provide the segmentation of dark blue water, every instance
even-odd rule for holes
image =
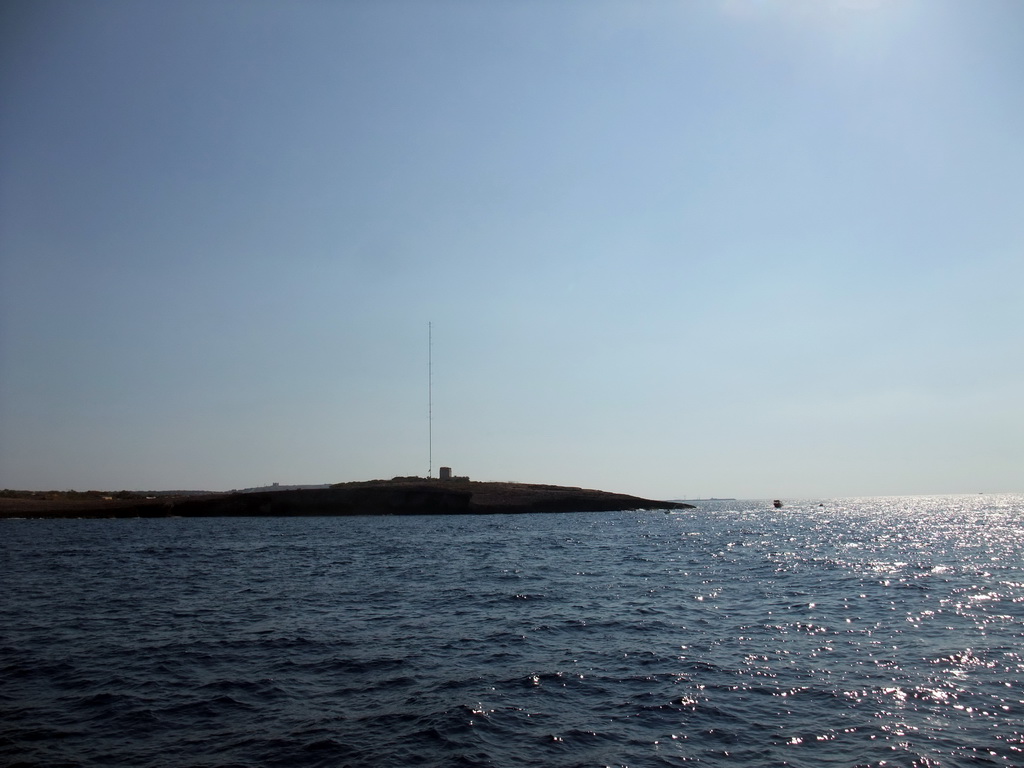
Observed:
[[[688,512],[467,517],[0,521],[0,764],[28,766],[814,766],[1024,766],[1024,496],[980,496],[796,502],[776,511],[763,502],[719,502]]]

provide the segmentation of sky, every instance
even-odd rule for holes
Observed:
[[[233,489],[270,484],[326,483],[434,473],[443,465],[471,478],[583,486],[660,498],[791,498],[1024,491],[1024,4],[1013,0],[605,0],[211,1],[39,0],[0,8],[0,487],[24,489]]]

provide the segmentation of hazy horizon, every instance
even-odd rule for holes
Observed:
[[[432,462],[476,479],[583,486],[658,498],[808,498],[1024,491],[1024,4],[1010,0],[721,0],[717,2],[389,2],[40,2],[0,9],[0,487],[35,490],[227,489],[428,474],[428,323],[432,323]]]

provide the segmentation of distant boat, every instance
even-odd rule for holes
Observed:
[[[782,500],[776,499],[774,500],[773,501],[773,507],[777,509],[782,507],[783,505],[781,501]]]

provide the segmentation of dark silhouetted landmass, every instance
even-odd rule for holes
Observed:
[[[653,509],[666,510],[693,508],[690,504],[645,499],[629,495],[572,487],[516,483],[396,478],[391,480],[344,483],[325,488],[241,493],[237,492],[195,495],[135,495],[124,491],[114,494],[98,492],[38,493],[7,491],[0,494],[0,517],[50,518],[318,516],[580,512]]]

